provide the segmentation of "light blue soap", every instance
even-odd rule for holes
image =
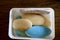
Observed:
[[[21,16],[17,16],[16,19],[18,19],[23,18]]]
[[[52,31],[48,28],[44,26],[33,26],[33,27],[29,29],[25,32],[28,36],[36,38],[42,38],[49,35],[51,32]]]

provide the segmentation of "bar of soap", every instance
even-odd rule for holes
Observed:
[[[14,29],[23,31],[27,30],[32,27],[32,22],[30,20],[26,19],[17,19],[13,21],[13,27]]]
[[[21,19],[23,17],[21,16],[17,16],[16,19]]]
[[[14,35],[25,37],[27,37],[27,34],[26,36],[25,31],[18,30],[14,30],[16,34]]]
[[[45,20],[41,15],[31,14],[25,14],[21,17],[24,19],[29,19],[32,23],[32,25],[43,25],[45,21]]]
[[[51,32],[52,31],[48,28],[44,26],[33,26],[32,28],[28,29],[25,33],[29,36],[33,38],[42,38],[48,36]]]

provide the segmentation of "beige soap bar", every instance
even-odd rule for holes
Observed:
[[[32,22],[30,20],[26,19],[17,19],[13,21],[13,28],[15,29],[24,31],[30,29],[28,28],[32,27]]]
[[[32,25],[43,25],[45,21],[45,20],[41,15],[33,14],[25,14],[21,17],[24,19],[29,19],[32,23]]]

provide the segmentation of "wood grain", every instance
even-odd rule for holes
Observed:
[[[60,2],[57,0],[58,1],[52,0],[0,0],[0,40],[13,40],[9,38],[8,35],[8,29],[9,25],[8,27],[9,23],[9,12],[11,8],[19,8],[17,7],[21,8],[25,7],[24,8],[30,7],[37,8],[40,7],[38,8],[43,7],[50,7],[54,9],[55,11],[55,26],[56,30],[55,33],[56,31],[56,36],[54,40],[59,40],[60,38]]]

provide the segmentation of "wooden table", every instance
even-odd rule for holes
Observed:
[[[54,9],[55,11],[55,21],[56,19],[55,25],[56,31],[55,29],[56,35],[56,36],[54,40],[59,40],[60,38],[60,2],[59,1],[49,0],[50,1],[46,0],[0,0],[0,40],[13,40],[9,38],[8,35],[8,29],[9,25],[8,27],[9,23],[9,12],[11,8],[23,8],[24,7],[25,8],[30,7],[34,7],[32,8],[37,7],[37,8],[40,7],[38,8],[43,7],[50,7]]]

